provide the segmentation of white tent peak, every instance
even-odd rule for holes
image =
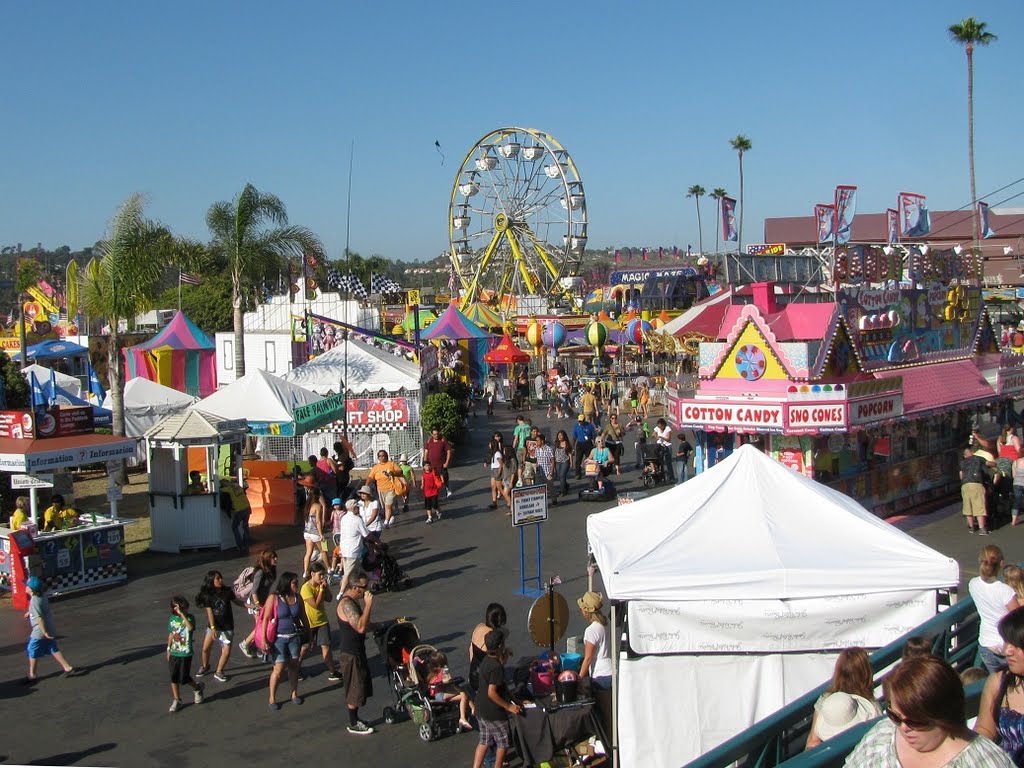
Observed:
[[[261,369],[255,369],[223,388],[194,404],[191,409],[229,419],[246,419],[251,422],[291,422],[294,418],[294,410],[299,407],[317,402],[322,399],[319,395]]]
[[[959,583],[957,562],[933,550],[873,515],[851,498],[794,471],[747,444],[706,472],[661,494],[588,517],[587,532],[610,599],[672,600],[747,599],[785,599],[890,592],[896,583],[906,590],[954,587]]]
[[[394,392],[401,390],[415,391],[419,386],[419,368],[415,363],[370,345],[349,341],[344,341],[316,358],[285,373],[282,379],[323,395],[340,392],[343,379],[349,392],[356,395],[381,391]]]

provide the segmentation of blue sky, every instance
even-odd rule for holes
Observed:
[[[354,142],[351,248],[365,255],[429,259],[447,249],[447,204],[461,158],[488,132],[504,126],[536,127],[558,138],[574,158],[586,188],[590,247],[698,245],[694,203],[684,192],[693,183],[738,193],[737,159],[727,140],[742,132],[754,143],[745,160],[745,242],[760,240],[764,217],[809,214],[840,182],[859,185],[859,211],[883,211],[901,190],[925,193],[933,210],[961,207],[969,200],[966,130],[966,65],[963,50],[948,40],[947,26],[971,14],[985,21],[1000,40],[975,55],[976,164],[979,196],[1024,176],[1020,136],[1024,5],[1017,0],[825,3],[796,0],[781,3],[581,2],[550,5],[399,2],[131,2],[0,2],[4,47],[0,244],[85,247],[101,237],[115,207],[135,190],[149,195],[148,213],[181,234],[206,239],[205,212],[212,202],[232,198],[248,181],[283,198],[292,221],[317,231],[333,259],[344,251],[349,150]],[[704,200],[704,246],[713,247],[714,209]],[[1021,184],[989,202],[1024,191]],[[435,139],[448,157],[442,166]],[[1024,207],[1024,195],[1006,205]]]

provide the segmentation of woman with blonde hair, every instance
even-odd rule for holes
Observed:
[[[814,705],[814,713],[805,749],[810,749],[854,725],[873,719],[881,714],[881,710],[874,697],[873,672],[868,654],[862,647],[851,647],[841,651],[835,663],[831,684]]]
[[[1005,566],[1003,570],[1002,577],[1004,582],[1013,589],[1017,596],[1018,603],[1024,605],[1024,570],[1016,565],[1011,564]]]
[[[580,671],[580,678],[585,679],[591,677],[593,686],[604,689],[610,688],[612,672],[612,666],[608,644],[608,620],[602,612],[603,602],[601,596],[595,592],[589,591],[577,600],[581,614],[588,624],[584,634],[584,654]]]
[[[990,544],[982,549],[979,558],[979,576],[971,579],[968,585],[969,592],[974,601],[980,618],[979,643],[982,662],[988,671],[992,673],[1005,668],[1006,664],[1002,650],[1003,642],[999,635],[997,628],[998,622],[1009,612],[1019,607],[1017,596],[1012,588],[997,579],[1004,565],[1004,557],[1000,547]]]

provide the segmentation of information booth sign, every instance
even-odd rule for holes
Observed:
[[[519,528],[520,536],[521,587],[517,594],[536,597],[544,593],[542,574],[541,524],[548,519],[548,490],[546,485],[533,485],[523,487],[513,488],[511,493],[512,507],[512,525]],[[526,525],[534,525],[536,532],[536,571],[534,575],[526,575],[525,530]],[[527,586],[535,582],[535,587]]]

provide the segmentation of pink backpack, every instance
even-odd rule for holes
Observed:
[[[255,644],[258,650],[265,654],[269,653],[275,642],[277,637],[278,618],[277,614],[279,597],[275,594],[271,594],[265,602],[260,611],[258,618],[254,639]]]

